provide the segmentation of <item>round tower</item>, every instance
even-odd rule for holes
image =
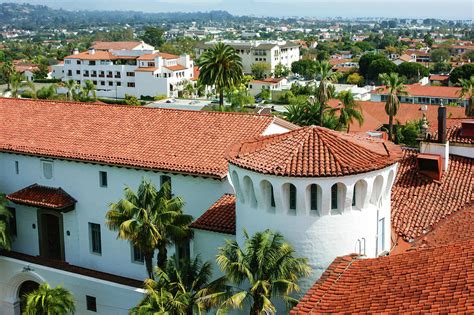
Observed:
[[[243,239],[243,228],[251,234],[268,229],[280,232],[294,247],[298,255],[307,258],[314,271],[312,277],[305,282],[310,285],[312,280],[318,277],[337,256],[356,253],[370,257],[375,257],[390,249],[391,223],[390,196],[397,169],[397,161],[400,156],[400,150],[396,146],[378,139],[360,137],[313,126],[302,128],[279,135],[266,136],[242,142],[231,147],[228,157],[229,163],[229,175],[237,196],[236,209],[236,238],[240,243]]]

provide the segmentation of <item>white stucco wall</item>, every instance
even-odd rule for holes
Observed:
[[[302,281],[303,292],[308,289],[336,257],[358,252],[358,241],[365,242],[365,253],[367,257],[375,257],[384,251],[390,250],[390,235],[391,230],[390,215],[390,192],[396,172],[397,165],[393,165],[381,170],[362,174],[342,177],[314,178],[294,178],[264,175],[231,165],[228,170],[237,194],[236,215],[236,238],[238,242],[243,243],[243,227],[251,234],[268,229],[280,232],[293,246],[298,256],[307,258],[314,271],[311,277]],[[341,183],[341,187],[345,187],[345,194],[340,196],[341,207],[339,213],[330,210],[331,198],[331,186],[336,183]],[[309,187],[312,183],[320,186],[318,211],[310,211]],[[295,212],[288,209],[288,192],[286,187],[290,183],[295,184],[297,191],[297,203]],[[384,240],[383,249],[377,247],[378,221],[384,217]],[[360,180],[365,181],[366,189],[358,189],[358,205],[352,207],[353,186]],[[268,181],[273,186],[275,198],[275,208],[271,207],[269,201],[269,190],[265,188],[264,181]],[[250,180],[253,186],[254,194],[249,186]]]
[[[93,278],[80,275],[26,262],[19,260],[6,257],[0,257],[0,314],[5,315],[19,315],[19,302],[18,291],[21,284],[26,281],[34,281],[38,283],[47,282],[53,287],[60,285],[70,291],[74,295],[76,310],[76,314],[111,314],[109,315],[128,314],[129,309],[137,305],[143,296],[143,290]],[[97,313],[86,310],[86,295],[96,297]],[[25,271],[24,268],[29,268],[29,271]]]
[[[142,177],[152,180],[159,188],[160,182],[160,177],[163,173],[90,164],[59,160],[54,160],[53,178],[48,180],[43,177],[42,172],[41,158],[11,154],[0,153],[0,191],[8,194],[36,183],[47,186],[60,187],[77,200],[76,209],[63,215],[65,252],[66,261],[72,264],[101,271],[138,279],[142,279],[146,277],[145,267],[141,264],[132,263],[130,244],[126,241],[117,240],[117,233],[109,230],[105,225],[105,215],[109,208],[109,204],[123,198],[123,189],[127,185],[136,190]],[[185,202],[184,212],[196,218],[203,214],[209,207],[225,193],[233,193],[232,188],[227,180],[222,180],[173,174],[165,174],[172,177],[172,188],[175,195],[183,198]],[[18,236],[13,245],[13,250],[31,255],[38,255],[38,229],[36,208],[21,206],[11,203],[16,210],[17,216]],[[88,222],[101,224],[102,256],[90,252]],[[99,187],[99,171],[106,171],[108,175],[108,188]],[[15,174],[15,161],[19,161],[19,174]],[[175,248],[170,248],[169,255],[173,254]],[[36,229],[32,229],[32,224],[36,224]],[[66,231],[71,232],[68,237]]]

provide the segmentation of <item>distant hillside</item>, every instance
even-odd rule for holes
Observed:
[[[34,30],[37,29],[62,28],[77,28],[91,26],[102,26],[122,24],[127,24],[132,25],[143,24],[174,23],[195,21],[197,22],[206,21],[222,22],[240,18],[238,18],[225,11],[196,12],[188,13],[181,12],[169,13],[150,13],[131,11],[70,11],[53,9],[43,5],[20,4],[10,3],[0,3],[0,28],[11,27]]]

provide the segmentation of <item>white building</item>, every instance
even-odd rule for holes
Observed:
[[[275,67],[280,64],[290,68],[292,63],[300,59],[299,44],[289,41],[251,41],[229,40],[223,40],[222,42],[233,47],[242,59],[244,73],[249,74],[251,73],[251,67],[254,63],[261,62],[267,63],[269,70],[266,76],[270,76],[275,71]],[[197,59],[207,50],[213,47],[218,41],[211,41],[198,44],[195,49],[196,57]]]
[[[45,280],[54,286],[59,284],[71,291],[77,302],[77,313],[82,314],[94,309],[101,314],[124,314],[139,301],[143,293],[138,287],[146,276],[142,255],[105,226],[105,215],[110,204],[122,198],[125,185],[135,190],[144,176],[158,186],[164,181],[170,181],[174,195],[183,197],[185,203],[184,212],[194,217],[195,236],[192,242],[178,247],[193,256],[200,254],[203,260],[214,262],[218,248],[227,239],[241,240],[244,227],[249,233],[270,229],[281,232],[295,248],[298,255],[307,257],[314,270],[313,276],[302,283],[304,289],[323,271],[336,256],[357,252],[372,258],[390,249],[390,193],[397,169],[398,148],[380,140],[363,138],[318,127],[300,128],[272,116],[196,111],[15,99],[0,99],[0,112],[7,123],[0,125],[0,191],[6,194],[15,215],[16,236],[12,251],[0,255],[0,314],[19,314],[19,296]],[[174,247],[169,247],[169,256],[176,252]]]
[[[88,51],[82,52],[75,50],[73,54],[64,58],[64,63],[53,66],[53,76],[64,81],[73,80],[82,85],[87,80],[91,80],[96,86],[98,97],[124,98],[126,94],[133,95],[139,98],[143,96],[152,97],[159,95],[164,95],[168,97],[178,97],[178,91],[183,89],[185,85],[194,79],[194,64],[189,55],[178,56],[157,51],[153,47],[142,42],[96,42]]]

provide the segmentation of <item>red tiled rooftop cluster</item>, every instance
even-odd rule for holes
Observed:
[[[397,147],[386,142],[333,131],[325,128],[312,126],[298,129],[284,134],[261,137],[236,144],[229,151],[228,158],[231,163],[240,167],[267,174],[298,177],[313,177],[342,176],[372,171],[383,168],[395,163],[399,157],[399,151]]]
[[[354,256],[339,257],[330,266],[290,314],[351,313],[398,313],[403,312],[418,313],[474,313],[474,240],[470,240],[434,248],[408,252],[403,254],[373,259],[359,259]]]
[[[468,137],[462,136],[462,121],[466,120],[464,119],[447,119],[446,139],[450,142],[454,143],[473,144],[474,144],[474,138],[472,137]],[[433,130],[433,139],[436,140],[438,139],[438,134],[437,130]]]
[[[416,161],[417,152],[413,150],[405,150],[404,158],[400,162],[399,169],[397,175],[396,181],[392,190],[392,225],[396,233],[406,240],[415,239],[427,231],[437,222],[461,209],[474,200],[474,189],[473,191],[474,178],[473,174],[474,168],[474,160],[467,158],[451,155],[449,163],[448,172],[444,173],[440,181],[434,181],[419,174],[417,170]]]
[[[0,98],[0,111],[2,115],[2,124],[0,124],[0,151],[19,153],[100,163],[222,178],[226,177],[227,167],[225,153],[230,144],[261,134],[274,120],[272,116],[229,113],[148,108],[131,106],[106,105]]]
[[[236,197],[233,195],[225,194],[215,203],[201,216],[195,221],[191,225],[192,229],[193,228],[234,235],[236,234],[236,228],[235,207]]]
[[[42,207],[59,210],[71,207],[76,203],[76,200],[60,188],[56,188],[38,185],[37,183],[32,185],[11,194],[7,196],[7,199],[13,202],[27,205],[31,206]]]

